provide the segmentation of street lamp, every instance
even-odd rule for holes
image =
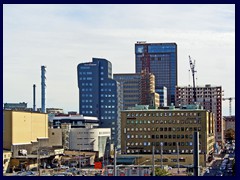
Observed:
[[[163,170],[163,153],[162,155],[163,151],[163,142],[160,142],[161,150],[161,167]]]

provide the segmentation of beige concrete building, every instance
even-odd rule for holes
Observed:
[[[146,106],[139,106],[134,110],[126,110],[121,112],[121,153],[135,155],[143,154],[151,156],[154,143],[155,149],[155,153],[159,155],[162,147],[163,156],[168,160],[162,161],[167,165],[174,165],[177,161],[177,142],[179,145],[179,160],[181,163],[186,165],[193,164],[193,131],[199,131],[199,137],[200,165],[205,166],[209,156],[213,151],[213,146],[215,142],[214,135],[214,123],[213,114],[207,110],[199,109],[194,109],[197,107],[191,106],[184,107],[187,109],[175,109],[173,106],[168,109],[150,109]]]
[[[49,133],[48,131],[49,139],[49,145],[51,145],[53,147],[58,147],[63,146],[62,139],[63,138],[62,133],[62,129],[57,128],[53,129],[55,128],[50,128],[48,129]]]
[[[24,149],[30,148],[31,145],[38,142],[39,138],[43,141],[48,139],[48,115],[44,113],[28,112],[20,111],[4,110],[4,119],[3,140],[3,148],[9,150],[13,150],[13,146],[23,146]]]

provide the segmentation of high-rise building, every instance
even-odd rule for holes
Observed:
[[[196,87],[196,102],[203,106],[205,110],[209,110],[214,113],[215,125],[215,140],[221,144],[223,140],[223,136],[222,115],[222,87],[220,86],[212,86],[208,84],[204,86],[206,87],[200,86]],[[194,103],[193,96],[193,87],[188,86],[185,87],[176,87],[176,106],[186,105],[188,104],[192,104]]]
[[[79,114],[86,116],[93,116],[97,117],[100,121],[100,126],[98,127],[105,128],[111,128],[111,138],[112,142],[116,145],[120,144],[120,138],[119,134],[120,128],[120,105],[121,101],[120,90],[120,85],[117,81],[112,79],[112,64],[108,60],[104,59],[97,58],[93,58],[91,62],[84,63],[80,63],[77,68],[79,95]]]
[[[173,103],[175,104],[175,86],[177,86],[177,44],[175,43],[148,43],[144,42],[137,42],[135,45],[135,63],[136,73],[138,73],[142,71],[142,70],[146,70],[146,71],[154,74],[155,76],[155,84],[156,92],[163,89],[164,85],[167,89],[167,104],[170,105]]]
[[[141,74],[139,73],[127,73],[123,74],[114,74],[113,76],[114,80],[115,80],[120,83],[120,89],[122,100],[122,105],[121,109],[124,110],[128,109],[129,107],[133,107],[137,104],[140,104],[140,92],[141,78]]]
[[[115,74],[114,73],[113,78],[120,83],[122,99],[122,105],[123,105],[121,109],[125,110],[131,107],[135,107],[136,104],[141,105],[148,105],[151,107],[159,107],[159,94],[155,92],[155,78],[153,74],[152,73],[148,73],[145,71],[140,72],[142,73],[137,73],[119,74]]]
[[[159,95],[160,107],[166,107],[167,105],[167,88],[164,86],[162,89],[158,88],[160,89],[156,89],[156,93],[160,94]]]

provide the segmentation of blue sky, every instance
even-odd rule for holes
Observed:
[[[56,107],[63,108],[65,112],[73,110],[78,111],[78,106],[77,65],[83,62],[91,61],[92,57],[100,57],[108,59],[112,64],[114,73],[126,73],[135,71],[134,45],[137,41],[158,42],[176,42],[178,46],[178,85],[185,86],[193,83],[189,72],[189,55],[196,60],[197,80],[197,85],[202,86],[206,84],[221,85],[224,91],[224,97],[235,97],[235,5],[227,4],[217,5],[205,4],[182,5],[164,4],[142,5],[87,5],[83,4],[71,5],[23,5],[3,4],[3,97],[4,102],[27,102],[29,107],[32,107],[32,87],[35,82],[37,89],[37,107],[41,107],[41,65],[47,65],[47,76],[46,107]],[[223,115],[229,115],[228,100],[223,105]],[[235,100],[232,104],[232,114],[235,114]]]

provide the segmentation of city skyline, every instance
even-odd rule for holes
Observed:
[[[154,5],[86,5],[82,4],[76,5],[17,5],[3,4],[3,98],[4,103],[19,102],[27,102],[30,108],[33,103],[33,93],[32,86],[36,83],[36,102],[37,108],[41,107],[41,65],[46,65],[46,107],[52,107],[63,108],[65,112],[70,111],[78,111],[79,107],[78,100],[79,99],[77,81],[77,67],[78,63],[90,62],[93,57],[107,59],[112,63],[113,73],[133,73],[135,69],[135,61],[134,44],[138,41],[145,41],[149,43],[162,43],[175,42],[178,47],[178,86],[185,86],[192,85],[192,77],[189,71],[190,67],[188,56],[196,60],[197,80],[197,86],[204,86],[208,84],[221,86],[224,91],[224,97],[235,97],[235,5],[224,4],[220,5],[195,5],[168,5],[164,4]],[[223,101],[223,116],[229,115],[229,101]],[[235,114],[235,101],[232,101],[232,114]]]

